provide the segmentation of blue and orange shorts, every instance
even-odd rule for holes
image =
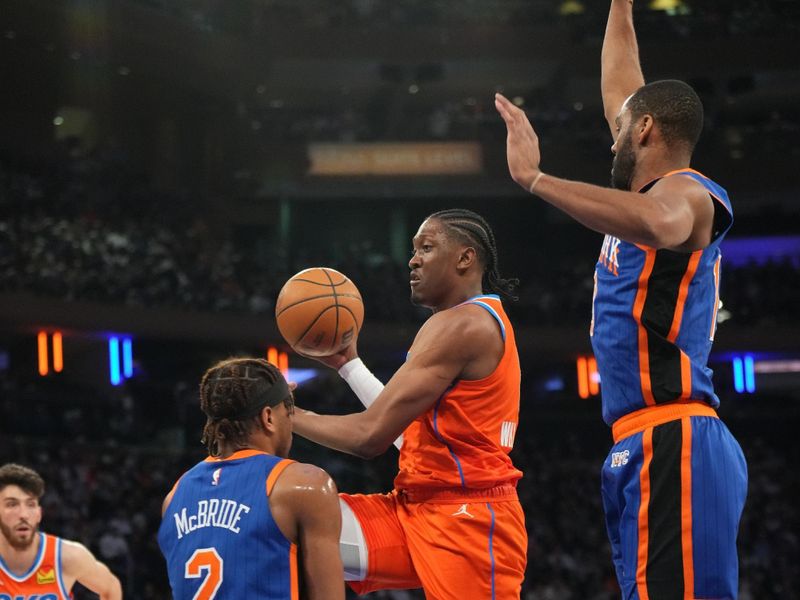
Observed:
[[[712,408],[703,403],[690,402],[649,407],[622,417],[613,426],[615,442],[602,468],[602,494],[613,560],[624,600],[736,599],[738,591],[737,531],[747,492],[747,466],[740,446]]]

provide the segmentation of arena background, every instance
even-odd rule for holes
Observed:
[[[509,309],[517,330],[524,375],[521,422],[513,458],[526,474],[519,487],[530,533],[529,564],[522,596],[527,600],[618,598],[599,500],[599,469],[609,446],[588,339],[592,274],[601,239],[515,187],[505,169],[504,126],[494,110],[491,95],[499,89],[526,108],[541,137],[545,171],[606,185],[612,156],[599,94],[599,56],[608,3],[597,0],[4,0],[0,19],[0,462],[18,461],[40,470],[48,483],[43,529],[88,544],[123,580],[127,598],[150,600],[171,597],[154,536],[162,498],[186,467],[202,457],[196,382],[213,360],[248,353],[288,361],[300,405],[331,412],[354,411],[359,403],[336,376],[287,351],[274,326],[274,299],[285,278],[304,267],[326,265],[341,269],[360,286],[367,310],[360,352],[384,381],[400,363],[425,313],[409,305],[406,269],[411,237],[424,216],[437,209],[462,205],[484,214],[497,231],[502,271],[521,278],[520,301]],[[704,100],[707,124],[693,165],[728,187],[737,217],[724,250],[719,331],[711,361],[725,421],[740,441],[749,462],[750,489],[739,537],[742,600],[800,597],[799,429],[800,421],[800,56],[800,4],[795,0],[637,0],[636,21],[646,78],[682,77],[693,84]],[[326,467],[343,491],[388,491],[396,465],[396,451],[366,462],[315,447],[296,437],[293,456]],[[419,592],[396,592],[373,597],[422,598]]]

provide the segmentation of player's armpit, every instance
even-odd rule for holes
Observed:
[[[106,565],[97,560],[91,552],[83,545],[76,542],[64,540],[62,544],[62,568],[66,577],[73,578],[82,585],[94,592],[103,600],[121,600],[123,596],[120,582],[117,577],[113,575]]]
[[[289,519],[294,533],[294,540],[297,544],[303,597],[313,600],[327,599],[340,600],[345,598],[343,572],[339,549],[339,542],[341,527],[341,516],[336,485],[325,471],[312,465],[295,463],[288,467],[277,480],[270,496],[270,507],[283,532]]]

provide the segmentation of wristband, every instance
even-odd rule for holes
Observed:
[[[364,406],[368,409],[384,388],[383,384],[371,373],[360,358],[355,358],[341,367],[338,371],[340,375],[348,384]]]
[[[539,181],[544,175],[545,174],[541,171],[540,171],[533,181],[529,188],[529,192],[532,194],[536,193],[534,192],[535,188]]]

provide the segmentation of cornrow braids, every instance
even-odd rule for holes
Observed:
[[[498,267],[498,255],[494,233],[486,220],[476,213],[465,209],[448,209],[433,213],[427,218],[438,220],[446,226],[448,234],[456,238],[461,242],[475,246],[478,257],[484,267],[482,283],[483,292],[495,293],[508,300],[515,301],[519,298],[513,293],[520,283],[517,278],[501,278]]]
[[[203,431],[201,442],[205,444],[210,456],[218,456],[220,443],[223,439],[237,447],[246,447],[247,438],[257,425],[260,412],[252,409],[259,409],[259,401],[274,387],[286,384],[280,371],[273,365],[263,359],[251,358],[229,358],[214,365],[205,372],[200,383],[200,406],[207,418]],[[284,401],[292,401],[290,392]]]

